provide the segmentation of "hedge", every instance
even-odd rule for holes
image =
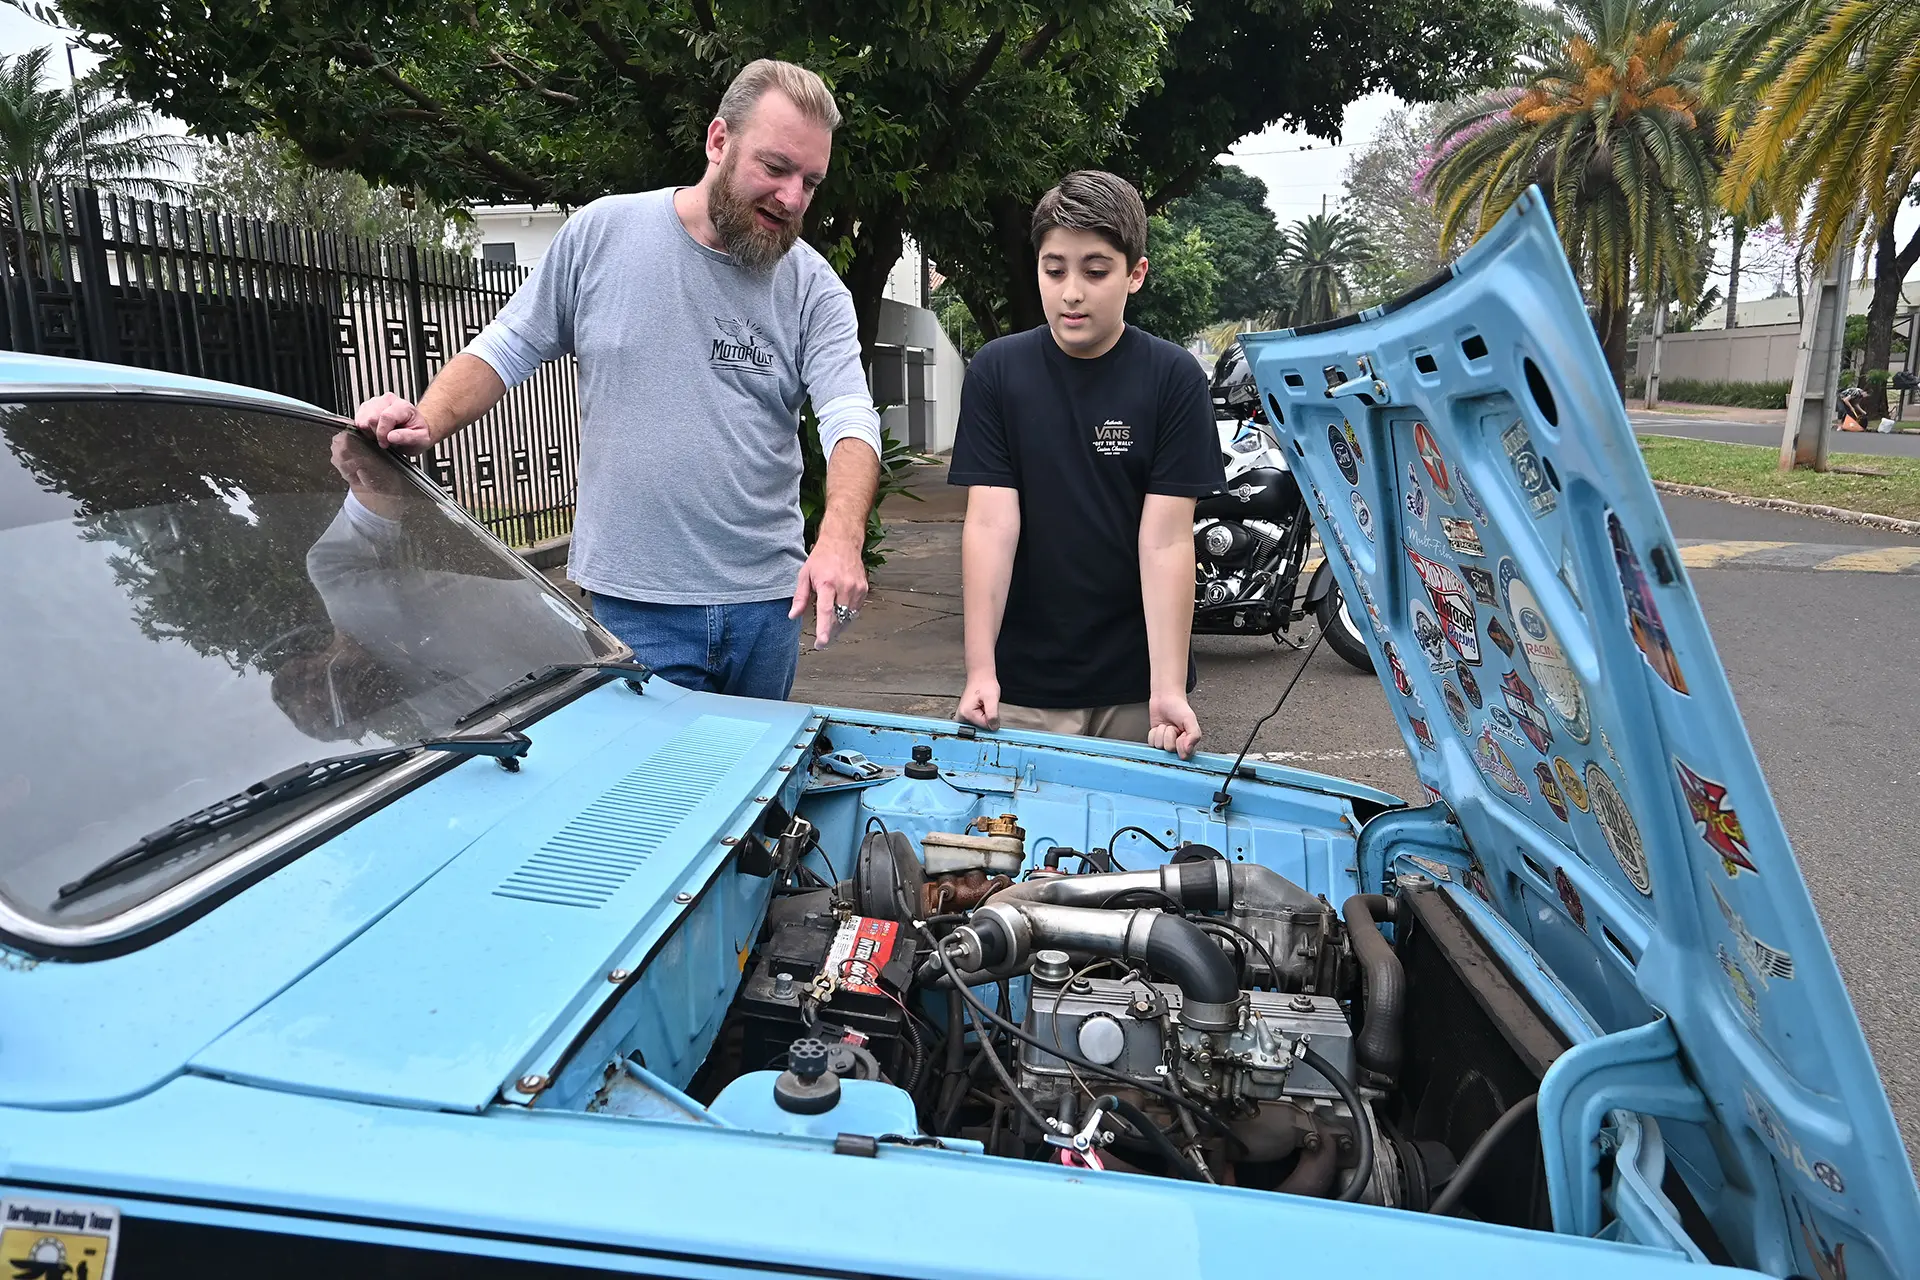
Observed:
[[[1662,377],[1660,391],[1661,399],[1684,403],[1763,409],[1784,409],[1791,386],[1790,381],[1743,382],[1722,382]],[[1641,398],[1645,395],[1645,378],[1635,378],[1629,390],[1630,397]]]

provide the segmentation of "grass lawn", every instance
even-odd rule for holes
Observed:
[[[1859,474],[1837,470],[1821,473],[1803,469],[1786,472],[1778,470],[1778,452],[1776,448],[1648,435],[1638,440],[1649,471],[1656,480],[1712,487],[1747,496],[1777,498],[1881,514],[1906,519],[1920,519],[1920,458],[1842,453],[1829,454],[1830,467],[1858,468],[1875,474]]]

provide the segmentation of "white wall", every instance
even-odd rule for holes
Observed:
[[[515,245],[515,261],[519,266],[534,267],[548,250],[568,216],[568,212],[551,206],[505,205],[476,207],[470,211],[481,232],[481,243],[509,242]],[[476,246],[475,256],[482,256],[482,250]]]

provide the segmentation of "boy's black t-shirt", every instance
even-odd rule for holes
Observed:
[[[1110,352],[1091,360],[1067,356],[1043,326],[987,343],[968,366],[949,477],[951,484],[1011,487],[1020,491],[1021,529],[996,656],[1001,698],[1008,703],[1049,709],[1084,708],[1143,702],[1150,696],[1150,668],[1139,568],[1138,533],[1146,494],[1200,497],[1225,485],[1206,374],[1188,351],[1129,325]]]

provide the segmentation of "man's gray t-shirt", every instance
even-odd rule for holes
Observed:
[[[852,297],[817,251],[800,241],[769,272],[755,273],[696,241],[680,222],[670,189],[596,199],[568,220],[533,274],[468,349],[514,386],[543,361],[573,351],[579,362],[580,444],[578,501],[568,573],[573,582],[597,593],[654,603],[723,605],[790,596],[805,555],[797,485],[802,467],[797,411],[809,395],[822,419],[822,446],[830,454],[837,439],[854,434],[879,452],[879,436],[861,363]],[[836,401],[858,396],[865,411],[850,416]]]

